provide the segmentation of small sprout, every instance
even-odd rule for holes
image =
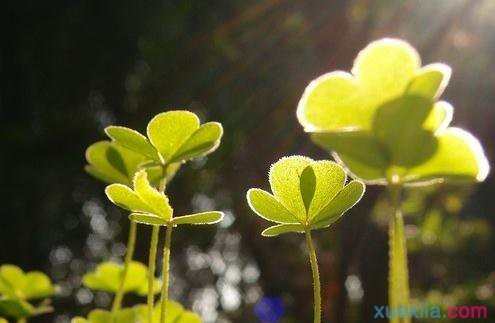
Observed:
[[[392,39],[383,39],[372,43],[358,54],[351,73],[339,71],[328,73],[311,82],[306,89],[298,105],[297,116],[306,131],[310,133],[314,142],[326,150],[333,151],[337,160],[345,165],[354,176],[372,184],[402,183],[407,184],[429,183],[433,181],[454,180],[483,181],[488,174],[489,166],[479,141],[465,130],[448,126],[452,119],[453,109],[449,103],[438,100],[449,81],[451,70],[447,65],[436,63],[421,67],[420,57],[414,48],[404,41]]]
[[[131,308],[126,308],[113,312],[111,312],[99,309],[91,311],[87,318],[77,317],[71,320],[72,323],[106,323],[110,322],[127,323],[148,323],[149,321],[147,315],[147,305],[137,305]],[[166,323],[201,323],[200,317],[196,314],[183,308],[183,306],[176,302],[172,301],[167,301],[167,316]],[[151,323],[156,323],[160,322],[160,313],[161,309],[159,305],[154,307],[152,321]]]
[[[31,305],[28,301],[43,299],[55,295],[55,287],[47,276],[43,273],[35,271],[26,273],[18,267],[13,265],[2,265],[0,268],[0,314],[18,319],[34,316],[52,311],[48,304],[48,300],[44,301],[37,307]]]
[[[105,262],[99,264],[95,269],[95,270],[84,275],[83,280],[83,285],[91,289],[108,292],[116,294],[119,290],[122,280],[124,270],[124,266],[113,262]],[[132,261],[129,265],[128,272],[123,287],[124,294],[132,292],[142,296],[146,296],[148,289],[148,268],[140,262]],[[161,282],[157,279],[154,282],[155,294],[160,291]]]
[[[121,184],[113,184],[108,186],[105,191],[109,199],[115,204],[123,208],[132,212],[130,216],[131,220],[145,224],[163,226],[185,224],[213,224],[222,220],[223,216],[223,212],[214,211],[176,217],[173,217],[173,210],[169,203],[168,197],[151,186],[148,180],[147,174],[143,169],[135,175],[133,183],[133,189]]]
[[[273,195],[263,190],[255,188],[248,190],[247,199],[251,209],[263,218],[278,224],[263,231],[262,235],[267,237],[276,236],[283,233],[292,232],[304,233],[308,230],[326,228],[339,219],[343,214],[360,200],[365,190],[363,182],[353,180],[346,185],[346,175],[344,169],[335,162],[323,160],[315,161],[309,158],[300,156],[284,157],[271,166],[269,177],[270,184]]]

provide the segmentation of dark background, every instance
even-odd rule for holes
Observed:
[[[266,0],[189,1],[113,1],[56,0],[50,1],[7,1],[3,7],[0,114],[1,170],[0,263],[15,263],[27,270],[45,270],[60,287],[60,295],[53,300],[57,313],[37,318],[32,322],[67,322],[69,318],[97,306],[108,307],[109,296],[80,287],[80,276],[102,259],[121,259],[127,234],[128,222],[125,214],[109,203],[103,195],[104,185],[84,173],[84,151],[89,144],[104,138],[103,128],[110,124],[128,125],[142,132],[151,116],[170,109],[187,108],[199,114],[203,120],[221,121],[226,131],[220,148],[206,159],[184,166],[169,188],[172,202],[179,213],[212,208],[228,211],[227,221],[215,228],[184,228],[173,236],[172,297],[201,314],[206,322],[258,322],[252,310],[261,297],[281,297],[286,311],[283,322],[307,322],[311,314],[311,277],[301,237],[293,234],[270,240],[258,235],[267,223],[253,215],[245,203],[245,191],[250,187],[266,187],[268,165],[285,155],[303,154],[316,158],[329,157],[313,145],[296,120],[295,109],[304,88],[311,79],[334,69],[350,70],[355,54],[372,40],[384,37],[401,37],[412,43],[421,53],[424,64],[441,61],[453,67],[453,77],[443,97],[455,106],[454,125],[466,128],[480,138],[490,161],[495,160],[494,134],[495,110],[495,2],[491,0],[309,1]],[[495,219],[494,214],[495,182],[492,174],[484,183],[471,187],[446,185],[409,191],[405,204],[413,299],[443,305],[488,304],[492,323],[495,319]],[[380,187],[370,187],[362,202],[332,229],[316,233],[322,277],[326,322],[372,322],[372,306],[386,304],[387,239],[386,230],[387,205]],[[147,228],[139,228],[137,259],[145,261],[149,235]]]

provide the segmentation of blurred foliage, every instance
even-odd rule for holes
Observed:
[[[295,109],[303,89],[310,80],[328,70],[349,70],[356,54],[368,41],[384,37],[405,38],[419,50],[425,63],[444,61],[453,68],[453,76],[444,97],[456,106],[455,124],[473,131],[483,144],[490,161],[495,160],[494,129],[495,73],[489,73],[495,57],[495,3],[489,0],[419,1],[318,0],[298,1],[199,1],[89,1],[21,2],[8,1],[4,9],[6,26],[1,62],[3,87],[0,102],[2,153],[2,203],[4,216],[0,217],[0,245],[10,247],[0,248],[0,263],[15,263],[26,269],[44,269],[60,286],[60,296],[53,301],[58,313],[37,318],[32,322],[68,322],[72,314],[86,316],[90,308],[107,306],[111,299],[107,294],[80,287],[81,276],[102,259],[121,258],[127,233],[127,215],[106,202],[102,186],[84,173],[84,148],[103,137],[103,129],[110,124],[124,124],[143,133],[148,120],[158,112],[187,106],[204,120],[219,120],[226,131],[221,147],[214,155],[192,163],[191,171],[179,172],[169,191],[178,214],[216,208],[227,213],[219,229],[184,228],[174,236],[173,284],[172,297],[203,316],[206,322],[255,322],[254,306],[263,295],[282,299],[285,310],[284,322],[300,322],[311,313],[311,289],[305,278],[310,273],[298,237],[283,236],[278,239],[256,239],[265,222],[249,215],[244,193],[250,187],[266,188],[266,165],[286,154],[310,155],[316,159],[329,158],[325,152],[313,147],[296,122]],[[429,211],[436,204],[438,220],[422,211],[406,216],[410,235],[412,289],[414,298],[431,293],[444,296],[460,289],[475,304],[493,299],[494,207],[495,186],[493,174],[483,184],[468,190],[444,185],[421,194]],[[366,196],[331,232],[316,233],[322,270],[325,318],[338,322],[364,322],[373,315],[373,305],[386,304],[386,234],[380,215],[369,216],[369,211],[385,205],[375,190],[369,190]],[[138,261],[145,260],[146,243],[137,242]],[[436,230],[435,237],[418,229],[428,219],[429,233]],[[442,207],[439,201],[448,195],[450,203]]]

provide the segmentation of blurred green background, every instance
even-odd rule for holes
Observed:
[[[248,187],[266,187],[268,166],[284,155],[303,154],[316,158],[330,158],[311,143],[296,120],[294,109],[308,81],[326,72],[337,69],[349,70],[356,53],[372,40],[386,36],[404,38],[419,50],[425,64],[440,61],[453,67],[453,77],[443,97],[455,106],[454,125],[466,128],[480,138],[490,161],[495,161],[495,72],[495,2],[491,0],[359,0],[171,1],[55,0],[51,1],[7,1],[3,7],[4,31],[1,60],[2,89],[0,99],[2,151],[1,170],[0,263],[15,263],[27,270],[44,270],[60,285],[60,295],[54,299],[56,313],[38,318],[32,322],[67,322],[72,315],[85,314],[92,306],[107,307],[111,299],[104,293],[94,293],[80,286],[81,275],[102,259],[120,259],[124,251],[128,225],[126,215],[108,202],[103,193],[104,185],[83,173],[85,147],[104,138],[103,127],[112,124],[126,125],[142,131],[150,117],[163,111],[185,107],[200,115],[203,121],[221,121],[226,131],[219,151],[182,169],[170,187],[170,196],[178,212],[216,208],[226,211],[227,218],[220,226],[207,229],[187,228],[174,233],[171,296],[202,315],[204,322],[259,322],[252,308],[263,297],[281,297],[286,314],[281,322],[307,322],[312,312],[310,271],[301,237],[292,234],[269,240],[258,235],[267,224],[251,213],[244,199]],[[491,174],[484,184],[468,187],[445,185],[408,191],[405,206],[413,299],[443,305],[487,304],[491,321],[495,323],[495,178]],[[380,188],[370,187],[362,202],[332,229],[317,233],[325,303],[324,322],[373,322],[373,306],[387,303],[387,203]],[[139,229],[137,258],[145,262],[149,231],[144,227]]]

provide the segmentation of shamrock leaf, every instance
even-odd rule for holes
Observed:
[[[159,114],[150,121],[147,128],[147,134],[151,143],[158,151],[163,161],[167,164],[175,162],[183,162],[195,158],[203,156],[215,150],[218,146],[223,133],[223,129],[220,123],[215,122],[211,122],[201,125],[197,116],[192,112],[181,110],[170,111]]]
[[[251,189],[247,192],[247,200],[252,210],[261,217],[278,224],[263,231],[262,236],[274,236],[289,232],[304,232],[308,230],[324,228],[336,221],[349,209],[361,199],[365,188],[362,182],[354,180],[346,185],[346,175],[344,169],[335,162],[323,160],[317,161],[301,156],[283,157],[271,167],[269,174],[269,181],[273,195],[263,190],[255,188]]]
[[[8,298],[17,298],[23,300],[27,300],[38,299],[52,296],[55,292],[55,288],[48,277],[43,273],[35,271],[26,273],[18,267],[13,265],[2,265],[0,268],[0,294]]]
[[[144,224],[165,226],[169,225],[190,224],[213,224],[219,222],[223,217],[223,213],[215,211],[182,216],[173,218],[173,210],[169,203],[168,197],[165,194],[158,191],[149,183],[146,171],[142,170],[134,175],[133,185],[133,189],[121,184],[114,184],[107,186],[105,191],[109,199],[115,204],[123,208],[132,212],[130,216],[131,220]]]
[[[448,127],[452,117],[452,107],[446,102],[438,101],[450,78],[450,68],[443,64],[432,64],[422,67],[418,53],[408,44],[400,40],[384,39],[372,43],[359,53],[354,63],[352,74],[340,71],[325,74],[309,84],[300,100],[297,111],[299,121],[311,135],[313,141],[326,150],[333,151],[336,159],[347,167],[354,176],[369,183],[386,184],[392,180],[410,184],[425,183],[435,180],[458,180],[483,181],[488,174],[489,166],[478,140],[464,130]]]
[[[118,183],[126,185],[131,185],[133,177],[137,170],[145,166],[152,182],[156,184],[163,175],[163,167],[152,164],[149,164],[149,160],[143,155],[135,152],[115,142],[101,141],[90,146],[86,151],[86,159],[88,164],[84,169],[91,175],[107,183]],[[167,174],[172,176],[178,168],[179,164],[170,164],[167,169]]]
[[[121,283],[124,270],[124,266],[113,262],[105,262],[100,264],[91,272],[84,275],[83,279],[83,283],[87,288],[113,293],[117,293]],[[134,292],[141,296],[145,296],[148,290],[148,268],[140,262],[132,261],[129,265],[128,272],[126,276],[126,280],[123,287],[125,293]],[[161,282],[157,279],[154,284],[156,288],[155,293],[159,292],[161,284]]]
[[[81,317],[77,317],[71,320],[72,323],[148,323],[147,309],[147,305],[137,305],[131,308],[125,308],[115,312],[115,313],[99,309],[91,311],[86,319]],[[201,323],[200,317],[196,314],[190,311],[185,310],[181,304],[170,300],[167,304],[167,312],[166,323]],[[161,308],[159,304],[154,308],[153,315],[153,323],[160,323],[160,318]]]

